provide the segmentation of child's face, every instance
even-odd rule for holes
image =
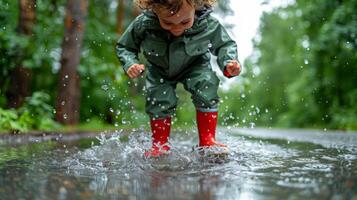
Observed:
[[[171,14],[169,10],[154,10],[154,11],[157,15],[159,19],[160,24],[162,28],[168,31],[173,35],[177,37],[183,34],[185,30],[191,28],[194,22],[195,9],[194,6],[189,4],[185,1],[184,1],[181,8],[178,12],[173,15]]]

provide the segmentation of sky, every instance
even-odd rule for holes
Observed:
[[[266,1],[267,3],[261,3],[265,0],[230,0],[230,6],[234,12],[234,16],[230,16],[225,18],[228,22],[233,23],[235,26],[231,34],[236,41],[238,45],[239,60],[243,63],[246,58],[252,53],[253,49],[253,45],[252,40],[257,34],[260,22],[260,17],[264,11],[271,11],[275,7],[282,6],[288,4],[292,0],[272,0]]]
[[[234,15],[223,18],[220,16],[215,15],[222,23],[227,22],[234,25],[233,30],[229,31],[232,38],[237,42],[238,48],[238,57],[240,62],[243,66],[243,72],[244,70],[244,60],[252,54],[253,50],[253,44],[252,39],[258,34],[258,30],[260,22],[260,18],[264,11],[269,12],[274,8],[286,5],[290,3],[295,0],[230,0],[230,6],[234,13]],[[238,84],[241,79],[233,78],[231,79],[223,79],[223,85],[222,89],[227,91],[231,86],[233,84]],[[219,69],[215,62],[212,62],[213,69],[219,73]]]

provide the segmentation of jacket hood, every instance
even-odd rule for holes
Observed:
[[[200,20],[204,19],[209,16],[212,11],[212,8],[204,6],[203,8],[196,10],[195,15],[195,20],[201,21]]]

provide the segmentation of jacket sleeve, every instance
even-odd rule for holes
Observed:
[[[226,66],[230,61],[235,60],[239,63],[238,57],[237,46],[236,42],[231,38],[223,26],[219,23],[217,19],[210,17],[210,22],[214,32],[213,35],[211,42],[212,44],[211,49],[211,53],[216,56],[217,56],[217,62],[222,72],[226,72],[225,71]]]
[[[139,63],[138,54],[140,50],[140,47],[142,39],[143,38],[140,23],[141,16],[139,16],[132,22],[122,35],[118,41],[116,45],[116,54],[118,58],[121,63],[123,68],[126,72],[130,66],[134,64]]]

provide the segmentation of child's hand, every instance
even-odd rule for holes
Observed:
[[[233,76],[237,76],[239,75],[241,71],[241,67],[239,63],[235,60],[232,61],[226,65],[226,71],[227,71],[229,75]]]
[[[130,78],[136,78],[141,75],[144,71],[145,70],[145,66],[142,64],[134,64],[128,68],[127,73]]]

